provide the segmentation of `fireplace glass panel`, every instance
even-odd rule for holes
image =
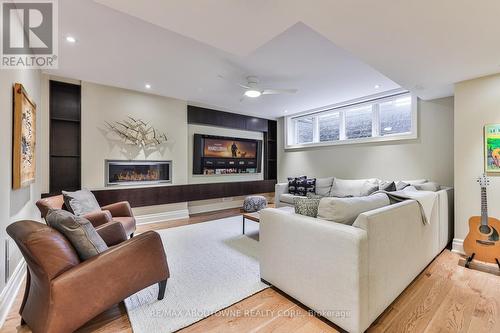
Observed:
[[[171,162],[167,161],[107,161],[107,185],[125,184],[129,185],[138,184],[149,184],[171,182]]]

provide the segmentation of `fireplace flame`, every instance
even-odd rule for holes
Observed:
[[[125,170],[119,173],[116,177],[118,181],[156,181],[160,180],[160,173],[158,170],[154,169],[149,169],[146,173],[142,173],[134,171]]]

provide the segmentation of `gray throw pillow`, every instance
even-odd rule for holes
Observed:
[[[417,190],[424,191],[430,191],[435,192],[440,190],[441,188],[441,186],[435,182],[428,182],[421,184],[417,184],[413,185]]]
[[[318,208],[320,201],[320,199],[301,198],[295,198],[294,203],[294,207],[296,215],[297,214],[303,215],[316,218],[318,213]]]
[[[72,192],[62,191],[63,196],[67,209],[75,215],[80,216],[101,210],[101,209],[95,197],[92,192],[87,189],[83,189],[78,191]]]
[[[69,240],[82,260],[88,259],[107,250],[108,246],[97,232],[89,220],[74,215],[67,211],[58,209],[59,210],[50,210],[46,218],[47,224],[61,233]]]

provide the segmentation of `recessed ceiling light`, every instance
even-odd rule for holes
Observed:
[[[151,85],[149,84],[145,84],[145,88],[147,89],[151,89]]]
[[[253,98],[259,97],[261,94],[261,92],[259,91],[250,89],[250,90],[245,91],[245,96]]]
[[[374,86],[375,89],[379,89],[381,86],[377,84],[377,85]]]
[[[67,36],[66,39],[67,42],[72,43],[76,43],[76,38],[72,36]]]
[[[288,113],[288,110],[284,110],[284,113]]]

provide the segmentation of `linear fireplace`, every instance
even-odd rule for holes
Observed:
[[[134,160],[130,161],[116,160],[105,160],[106,180],[106,186],[115,185],[141,185],[146,184],[171,183],[172,161],[140,161]]]

